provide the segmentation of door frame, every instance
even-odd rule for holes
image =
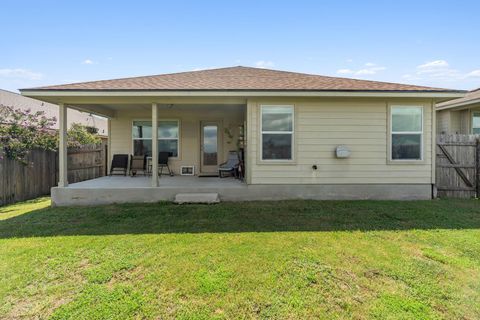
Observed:
[[[220,119],[212,119],[208,120],[200,120],[200,130],[199,149],[200,153],[199,166],[199,174],[211,174],[213,173],[218,174],[218,165],[223,162],[223,121]],[[217,125],[217,165],[213,166],[203,166],[203,130],[204,126],[209,124],[213,124]],[[211,167],[209,170],[204,167]]]

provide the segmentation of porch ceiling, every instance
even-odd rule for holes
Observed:
[[[47,96],[45,97],[36,97],[36,99],[57,104],[62,103],[73,109],[111,118],[115,116],[115,112],[121,110],[135,109],[135,108],[151,110],[152,103],[157,103],[160,109],[171,109],[172,107],[180,110],[197,107],[208,108],[237,108],[246,105],[246,98],[222,97],[213,98],[199,97],[108,97],[97,97],[93,96],[83,97],[69,96],[53,97]]]

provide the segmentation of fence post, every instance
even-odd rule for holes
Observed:
[[[480,178],[480,163],[479,159],[480,153],[480,147],[479,142],[480,138],[478,137],[476,137],[475,141],[476,145],[475,160],[475,168],[476,172],[475,176],[476,190],[476,197],[477,199],[480,195],[480,182],[479,184]]]

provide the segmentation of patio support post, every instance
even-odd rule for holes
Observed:
[[[107,121],[108,138],[107,143],[107,153],[105,156],[107,157],[106,164],[106,170],[105,174],[107,177],[110,171],[112,155],[111,148],[112,135],[111,134],[111,118],[108,118]]]
[[[67,187],[68,185],[67,157],[67,107],[63,103],[59,103],[59,147],[58,151],[59,161],[59,176],[58,187]]]
[[[152,103],[152,187],[158,187],[158,107],[156,103]]]

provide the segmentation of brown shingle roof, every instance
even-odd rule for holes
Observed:
[[[478,88],[467,93],[464,97],[457,99],[452,100],[443,103],[437,104],[437,108],[444,108],[460,106],[464,106],[464,105],[480,103],[480,88]]]
[[[224,68],[167,74],[87,82],[32,88],[27,90],[86,90],[115,91],[132,90],[137,91],[141,90],[170,91],[271,91],[404,91],[451,92],[455,90],[382,82],[332,77],[248,67],[239,66]]]

